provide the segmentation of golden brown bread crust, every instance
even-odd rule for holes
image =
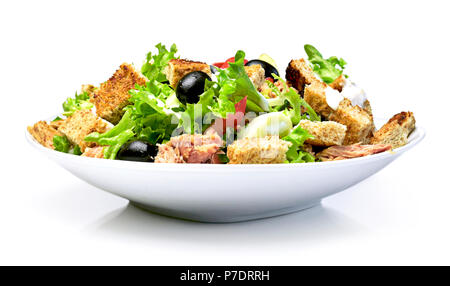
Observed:
[[[48,124],[53,128],[57,130],[59,129],[59,127],[63,125],[65,121],[65,119],[60,119],[62,120],[52,121]]]
[[[308,85],[314,82],[322,82],[318,79],[317,79],[313,71],[307,62],[303,58],[298,60],[292,60],[290,61],[286,70],[286,80],[289,86],[296,88],[300,92],[298,93],[303,93],[305,85]]]
[[[54,149],[53,142],[53,137],[56,135],[60,136],[63,135],[54,128],[47,124],[47,122],[43,121],[39,121],[32,126],[28,126],[28,130],[31,135],[42,145],[47,148]]]
[[[314,81],[314,82],[306,86],[304,92],[304,96],[303,94],[305,100],[317,113],[321,115],[323,119],[327,119],[334,111],[327,103],[325,91],[327,86],[325,83],[318,81]]]
[[[264,138],[248,138],[237,140],[227,147],[227,155],[230,160],[228,164],[271,164],[284,163],[286,160],[286,152],[292,143],[282,140],[277,136],[267,136]]]
[[[204,72],[210,76],[212,75],[209,65],[205,63],[201,62],[192,61],[184,59],[171,59],[168,64],[164,71],[164,75],[165,74],[170,84],[175,89],[179,81],[179,80],[187,74],[194,71],[200,71]]]
[[[345,87],[346,80],[344,76],[344,75],[341,74],[340,76],[331,83],[328,85],[332,88],[339,91],[340,92],[342,92],[344,85]]]
[[[371,138],[371,144],[390,144],[393,148],[397,148],[407,144],[407,139],[410,133],[414,130],[415,126],[415,120],[414,116],[412,112],[400,112],[392,117],[386,124],[382,126],[379,130],[375,132],[373,138]]]
[[[90,96],[88,97],[93,97],[94,95],[94,93],[97,89],[98,88],[93,85],[89,84],[83,84],[81,87],[81,92],[85,92]]]
[[[99,89],[95,90],[92,100],[96,108],[97,115],[114,124],[117,124],[120,120],[124,112],[123,109],[126,105],[130,104],[128,100],[130,96],[129,91],[130,89],[134,89],[136,84],[140,85],[144,85],[146,81],[145,77],[135,70],[132,65],[125,63],[120,66],[120,67],[109,80],[100,85]]]
[[[250,79],[257,90],[261,88],[265,82],[265,72],[261,65],[252,65],[250,66],[246,66],[244,67],[247,74],[249,78]]]
[[[338,108],[330,115],[329,120],[337,122],[347,126],[346,136],[344,140],[343,145],[349,145],[357,143],[365,144],[369,143],[374,131],[375,127],[373,121],[373,117],[367,112],[359,106],[353,106],[348,98],[344,98],[339,104]]]
[[[346,134],[347,127],[344,125],[333,121],[329,121],[315,122],[308,120],[301,120],[299,124],[302,128],[308,131],[315,138],[308,138],[305,142],[314,146],[325,146],[342,145]]]
[[[80,148],[82,152],[88,147],[94,147],[96,144],[92,142],[87,142],[83,140],[89,133],[96,132],[103,133],[108,130],[108,125],[104,122],[97,116],[89,110],[79,110],[74,112],[72,116],[68,117],[60,127],[58,130],[66,136],[72,144],[77,144]]]

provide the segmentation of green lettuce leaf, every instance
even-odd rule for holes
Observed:
[[[68,153],[70,149],[71,144],[66,136],[61,136],[55,135],[53,138],[53,145],[56,151],[65,152],[63,153]]]
[[[172,89],[165,89],[166,85],[154,82],[155,85],[149,84],[146,86],[140,86],[130,92],[131,96],[129,100],[134,104],[127,107],[131,112],[133,121],[135,122],[135,132],[138,139],[147,141],[150,143],[154,144],[169,140],[170,136],[177,125],[180,114],[171,109],[167,103],[168,99],[174,96]]]
[[[286,153],[286,156],[289,163],[297,163],[314,162],[316,158],[309,153],[302,150],[301,148],[306,140],[313,137],[308,131],[302,128],[298,125],[292,130],[290,134],[281,139],[284,140],[292,143],[292,144]]]
[[[293,88],[289,88],[286,82],[280,77],[273,74],[274,78],[281,82],[283,86],[283,92],[280,91],[279,88],[269,81],[266,81],[272,91],[276,94],[276,98],[269,100],[269,104],[274,107],[280,107],[275,110],[284,110],[285,114],[290,117],[293,125],[297,125],[301,119],[308,119],[312,121],[321,121],[320,117],[313,109]],[[302,106],[306,110],[306,114],[302,114]],[[285,103],[286,100],[289,104],[288,107]]]
[[[335,80],[342,74],[346,64],[348,64],[342,58],[338,58],[334,56],[328,59],[324,59],[322,55],[316,48],[311,45],[306,44],[304,47],[306,53],[307,53],[309,61],[313,64],[313,70],[325,83],[330,84]]]
[[[239,102],[243,97],[247,96],[247,107],[250,111],[259,112],[267,112],[271,110],[268,103],[264,96],[257,91],[245,72],[244,63],[245,53],[240,50],[235,54],[235,63],[229,63],[229,67],[225,69],[216,68],[219,72],[217,77],[220,88],[219,93],[222,97],[226,96],[232,100],[235,103]]]
[[[146,56],[146,60],[141,69],[142,74],[148,78],[151,81],[156,80],[154,81],[162,82],[167,81],[166,77],[163,73],[164,68],[166,67],[168,63],[171,59],[175,59],[175,53],[177,52],[177,48],[175,44],[172,45],[168,51],[165,46],[160,43],[155,46],[158,49],[158,53],[153,55],[150,51]]]
[[[90,98],[88,93],[86,92],[79,93],[81,94],[75,93],[75,94],[74,98],[67,98],[65,102],[63,104],[63,111],[64,109],[63,115],[66,116],[71,116],[75,111],[85,109],[90,109],[94,106],[93,105],[89,100]]]
[[[135,123],[131,115],[132,115],[130,110],[127,110],[122,118],[119,123],[107,132],[101,134],[97,132],[93,132],[83,139],[88,142],[94,142],[102,146],[107,146],[104,151],[104,158],[109,159],[115,159],[118,151],[119,151],[121,146],[129,141],[135,135],[133,131],[135,127]]]
[[[88,135],[84,141],[95,142],[102,146],[107,146],[104,151],[104,158],[111,159],[115,159],[122,145],[132,140],[139,140],[146,141],[154,145],[169,140],[174,130],[177,126],[177,121],[172,117],[179,117],[179,114],[166,106],[165,100],[171,96],[173,91],[165,88],[165,85],[155,81],[153,81],[144,86],[136,86],[136,89],[128,91],[131,96],[129,100],[133,104],[126,107],[126,112],[118,124],[108,131],[102,134],[94,132]]]

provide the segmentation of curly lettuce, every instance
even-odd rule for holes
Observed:
[[[142,65],[141,70],[142,74],[147,77],[151,81],[164,82],[168,80],[163,72],[169,61],[176,58],[175,55],[177,51],[177,48],[175,44],[172,45],[169,50],[163,45],[160,43],[156,45],[158,52],[157,54],[153,54],[150,52],[147,54],[145,63]]]
[[[266,81],[272,91],[277,96],[273,99],[269,99],[270,106],[279,107],[275,109],[280,111],[283,110],[291,119],[293,125],[297,125],[301,119],[308,119],[312,121],[321,121],[320,117],[308,103],[292,88],[288,87],[287,83],[283,79],[276,75],[272,74],[283,86],[283,91],[282,91],[270,81]],[[284,104],[286,100],[290,104],[288,105]],[[305,113],[301,112],[304,108]]]
[[[86,92],[79,93],[81,94],[75,93],[75,94],[74,98],[67,98],[65,102],[63,104],[63,111],[64,109],[63,115],[66,116],[71,116],[75,111],[85,109],[90,109],[94,106],[93,105],[89,100],[90,100],[89,94]]]
[[[284,140],[292,143],[292,144],[286,153],[287,161],[290,163],[300,163],[313,162],[315,161],[315,157],[302,149],[304,142],[308,139],[313,137],[308,131],[302,128],[298,124],[288,135],[283,137],[282,140]]]
[[[168,95],[161,94],[166,90],[164,88],[156,89],[150,85],[145,86],[137,86],[135,90],[130,90],[131,96],[129,100],[134,104],[126,107],[126,111],[119,123],[107,132],[101,134],[96,132],[89,134],[84,140],[88,142],[94,142],[102,146],[107,146],[104,150],[104,158],[109,159],[115,159],[122,145],[133,140],[143,140],[155,145],[170,139],[172,133],[176,126],[173,122],[172,117],[178,115],[173,111],[166,107],[164,101],[161,99]]]

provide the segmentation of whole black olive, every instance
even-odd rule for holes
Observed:
[[[158,147],[147,142],[137,140],[123,145],[119,151],[117,157],[118,160],[136,161],[143,162],[153,162],[158,152]]]
[[[176,94],[179,101],[184,104],[188,103],[193,105],[199,101],[199,96],[204,92],[204,88],[206,79],[211,80],[208,74],[200,71],[195,71],[185,75],[178,83],[176,90]]]
[[[259,64],[265,71],[265,78],[269,77],[272,78],[273,78],[272,73],[278,76],[279,76],[279,74],[276,68],[270,64],[266,62],[261,60],[255,59],[256,60],[252,60],[246,63],[246,66],[257,65]]]

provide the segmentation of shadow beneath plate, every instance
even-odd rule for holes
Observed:
[[[323,241],[342,236],[354,235],[366,231],[365,227],[332,208],[320,205],[298,212],[269,218],[235,223],[204,223],[177,219],[156,214],[146,211],[131,204],[127,205],[105,215],[83,230],[88,234],[105,236],[110,238],[117,236],[133,240],[162,240],[166,242],[170,242],[205,245],[229,244],[249,245],[253,246],[260,245],[275,244],[304,241]]]

